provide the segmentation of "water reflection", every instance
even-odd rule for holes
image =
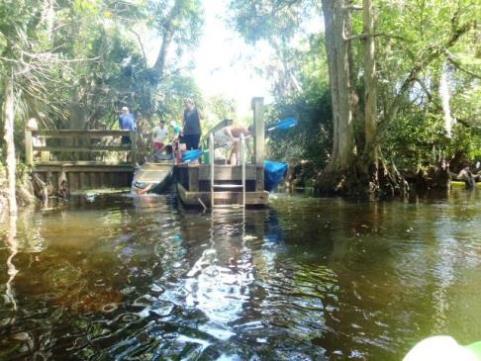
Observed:
[[[210,232],[206,246],[202,253],[187,274],[185,287],[188,293],[186,300],[186,305],[201,310],[209,320],[199,328],[221,340],[226,340],[236,334],[231,324],[241,316],[244,304],[248,301],[250,296],[249,287],[254,281],[254,266],[252,262],[252,252],[246,243],[246,239],[256,238],[256,236],[245,234],[245,211],[225,210],[216,210],[210,214]]]
[[[8,279],[5,285],[5,296],[8,304],[12,305],[13,315],[17,310],[17,303],[15,297],[14,291],[12,285],[18,271],[13,262],[14,258],[18,254],[17,233],[17,215],[10,215],[8,221],[8,227],[7,231],[6,244],[10,254],[7,259],[6,263],[7,265],[7,269]],[[12,316],[11,320],[1,323],[5,326],[10,323],[14,322],[14,316]]]
[[[481,286],[479,271],[481,264],[481,218],[479,193],[466,196],[456,194],[445,200],[381,203],[352,203],[339,200],[280,196],[273,203],[273,210],[229,210],[206,214],[178,209],[173,196],[134,196],[96,197],[95,202],[78,202],[74,199],[65,206],[54,211],[21,214],[15,226],[7,224],[1,237],[5,247],[0,248],[0,281],[4,297],[0,298],[0,321],[5,327],[0,327],[0,360],[43,359],[202,360],[399,360],[415,341],[435,332],[450,334],[464,344],[481,338],[481,324],[477,310],[481,307],[477,291]]]

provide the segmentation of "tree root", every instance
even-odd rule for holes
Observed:
[[[320,174],[316,182],[316,190],[321,194],[345,196],[360,199],[368,199],[372,200],[385,199],[396,197],[403,197],[407,195],[409,191],[409,185],[393,163],[389,165],[384,160],[380,159],[375,163],[368,164],[361,162],[356,162],[347,170],[327,169]]]

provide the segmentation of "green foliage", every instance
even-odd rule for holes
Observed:
[[[126,104],[137,114],[142,114],[151,124],[160,113],[179,121],[183,108],[182,99],[190,96],[202,101],[198,88],[193,80],[185,71],[178,68],[176,60],[184,50],[195,46],[202,27],[202,9],[200,0],[141,0],[123,1],[101,0],[83,0],[48,2],[40,0],[5,0],[0,3],[0,75],[14,77],[17,101],[17,146],[22,144],[24,122],[31,116],[40,120],[41,127],[54,128],[111,128],[117,126],[118,110]],[[155,31],[164,42],[165,53],[159,56],[162,66],[149,67],[140,34]],[[0,100],[3,91],[0,83]],[[171,47],[175,52],[167,51]]]
[[[236,111],[235,108],[236,104],[234,99],[229,98],[222,96],[218,95],[207,98],[206,111],[204,114],[208,119],[212,126],[222,120],[227,119],[233,119],[234,121]],[[238,119],[235,120],[238,121]]]
[[[320,6],[319,2],[309,0],[303,1],[280,1],[258,0],[230,0],[229,6],[231,10],[232,24],[248,41],[253,42],[263,39],[267,39],[271,42],[279,43],[288,41],[294,38],[305,23],[307,19],[312,18],[313,14],[320,11]]]
[[[319,168],[326,165],[332,146],[332,116],[331,103],[327,78],[327,68],[324,45],[319,36],[312,36],[306,41],[308,47],[306,51],[297,50],[295,58],[296,77],[299,81],[300,91],[284,97],[278,96],[269,116],[273,121],[290,116],[295,117],[299,122],[298,126],[285,132],[273,132],[268,146],[270,158],[282,160],[298,160],[305,159],[313,161]]]
[[[446,1],[439,0],[401,1],[382,0],[374,2],[376,19],[376,58],[379,130],[377,141],[384,158],[394,162],[402,169],[416,169],[420,164],[438,161],[440,155],[448,159],[461,152],[471,159],[478,159],[481,147],[481,70],[481,31],[477,22],[481,14],[481,3],[476,0]],[[270,144],[272,156],[283,158],[312,158],[325,165],[331,140],[331,115],[325,115],[328,86],[327,63],[322,34],[309,37],[305,25],[311,18],[316,5],[310,1],[231,0],[233,26],[251,43],[265,38],[275,49],[282,65],[276,67],[274,62],[267,67],[266,74],[272,81],[276,101],[273,107],[273,116],[295,115],[301,119],[299,127],[288,134],[274,136]],[[364,52],[362,12],[352,11],[353,39],[351,43],[352,69],[352,86],[359,96],[359,111],[364,104]],[[454,129],[452,139],[448,138],[444,125],[444,114],[438,87],[442,72],[447,72],[449,85],[451,114],[458,122]],[[363,137],[363,114],[356,114],[355,137]],[[291,76],[301,85],[297,88],[288,85]],[[362,1],[356,0],[351,5],[362,6]]]
[[[332,146],[330,133],[332,132],[331,111],[332,113],[329,93],[326,87],[322,93],[309,92],[276,104],[270,111],[269,118],[272,119],[271,125],[279,120],[289,117],[295,117],[299,122],[297,126],[288,130],[274,130],[269,134],[268,149],[268,155],[270,159],[292,161],[311,160],[320,167],[325,166]]]

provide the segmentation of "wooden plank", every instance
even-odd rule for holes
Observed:
[[[51,175],[51,183],[54,188],[55,192],[57,192],[59,188],[58,189],[59,177],[59,172],[53,172]]]
[[[192,206],[201,206],[199,199],[207,206],[211,204],[210,196],[211,192],[189,192],[179,183],[177,183],[178,196],[185,205]],[[215,204],[240,204],[242,200],[242,192],[215,192]],[[264,206],[268,204],[268,196],[269,194],[266,190],[261,192],[246,192],[246,206]]]
[[[131,131],[130,134],[130,141],[131,139],[130,148],[130,153],[132,165],[135,166],[137,162],[137,138],[136,133],[135,131]]]
[[[68,179],[70,187],[70,191],[75,191],[80,189],[79,182],[80,173],[68,173]]]
[[[85,172],[80,172],[79,175],[79,189],[86,189],[87,185],[86,175]]]
[[[252,99],[252,107],[254,114],[254,125],[255,131],[254,144],[256,164],[258,166],[263,166],[265,157],[265,135],[264,112],[264,106],[262,97],[257,97]]]
[[[64,167],[65,171],[70,173],[75,172],[102,172],[106,173],[111,172],[134,173],[134,169],[131,167],[110,167],[106,168],[98,167]],[[34,172],[43,172],[51,170],[57,171],[61,168],[57,166],[36,166]]]
[[[53,184],[53,180],[52,173],[53,175],[52,171],[47,171],[46,174],[46,181],[52,184]]]
[[[113,173],[112,172],[111,178],[112,182],[112,186],[114,187],[118,187],[120,186],[119,177],[119,173],[117,172]]]
[[[208,142],[210,134],[214,133],[223,128],[229,126],[233,124],[233,120],[231,119],[224,119],[215,125],[210,129],[209,129],[207,133],[204,134],[204,140],[205,138]]]
[[[69,185],[67,175],[63,169],[61,169],[58,174],[59,174],[57,184],[57,189],[59,189],[60,191],[62,183],[64,180],[67,181],[67,185]]]
[[[106,185],[105,175],[105,172],[98,172],[99,179],[98,180],[100,188],[108,187]]]
[[[199,165],[193,165],[188,167],[188,190],[191,191],[198,191],[199,189]]]
[[[256,170],[256,191],[262,191],[265,189],[264,170],[264,166],[260,167],[257,167]]]
[[[107,136],[114,137],[129,136],[130,131],[120,130],[86,130],[64,129],[60,129],[58,130],[44,130],[32,131],[32,135],[40,135],[46,138],[78,138],[82,137],[91,139],[107,137]]]
[[[99,187],[96,174],[98,174],[95,172],[90,172],[88,173],[90,180],[90,186],[95,189]]]
[[[92,145],[88,146],[75,147],[63,146],[33,146],[34,150],[42,151],[69,152],[75,152],[73,153],[82,152],[92,152],[115,151],[125,151],[127,152],[132,151],[130,145],[122,146],[114,145],[116,146],[108,145]]]
[[[111,188],[112,186],[112,179],[111,181],[112,175],[114,173],[108,172],[104,172],[103,174],[102,172],[103,180],[103,186],[107,188]]]
[[[90,161],[49,161],[47,162],[37,162],[36,165],[39,166],[52,166],[69,167],[82,166],[105,167],[105,168],[112,167],[119,167],[132,168],[132,165],[130,163],[122,162],[112,162]]]
[[[242,180],[242,166],[219,165],[215,165],[215,180],[217,181]],[[210,167],[207,165],[200,165],[198,179],[199,181],[210,180]],[[246,165],[246,180],[256,180],[256,165]],[[192,169],[193,168],[189,168],[189,180],[191,175]]]
[[[31,130],[27,129],[25,129],[25,154],[26,164],[31,166],[34,162],[33,161],[33,141],[32,134]]]

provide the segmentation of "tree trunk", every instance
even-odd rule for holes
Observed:
[[[155,63],[153,68],[156,72],[158,79],[162,79],[164,71],[166,59],[167,57],[167,52],[171,42],[172,41],[173,33],[169,26],[165,31],[162,37],[162,43]]]
[[[176,0],[169,14],[168,19],[163,26],[164,28],[162,36],[162,43],[153,68],[157,72],[158,79],[162,79],[164,71],[167,55],[168,50],[172,41],[174,33],[173,27],[175,22],[179,16],[180,12],[182,8],[182,0]]]
[[[365,85],[365,106],[364,110],[365,130],[365,154],[369,164],[374,164],[377,160],[376,150],[377,120],[377,87],[376,78],[375,55],[374,24],[374,18],[372,0],[363,0],[363,17],[364,27],[363,32],[365,36],[364,57],[364,71],[365,77],[364,81]]]
[[[4,118],[4,137],[6,148],[6,162],[8,186],[8,194],[9,212],[11,216],[16,216],[17,212],[16,191],[16,164],[14,138],[14,119],[15,117],[13,80],[7,76],[5,83]]]
[[[333,115],[333,149],[331,158],[328,166],[328,170],[333,171],[343,171],[349,169],[352,163],[354,154],[353,119],[353,111],[351,95],[351,78],[349,62],[349,41],[345,40],[351,36],[350,31],[350,15],[346,9],[347,5],[346,0],[331,1],[333,0],[322,0],[323,11],[326,31],[326,48],[327,52]]]

